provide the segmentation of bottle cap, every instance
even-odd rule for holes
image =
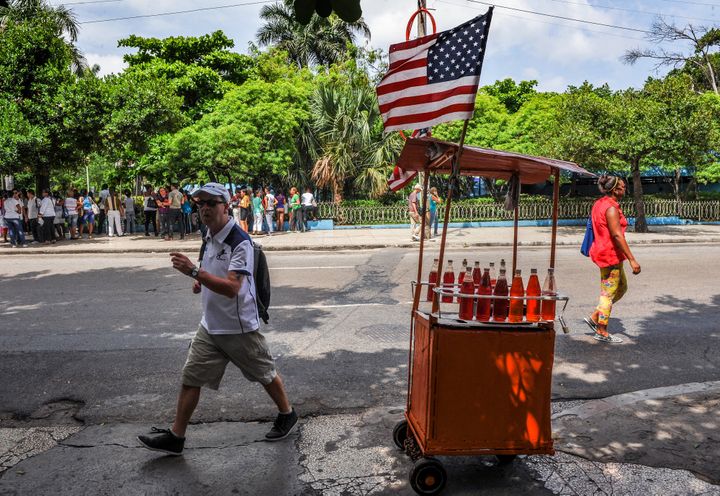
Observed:
[[[479,261],[475,261],[474,264],[474,266],[479,268],[480,264],[480,262]]]
[[[554,268],[548,268],[548,273],[554,273]]]
[[[515,272],[515,276],[521,276],[521,269],[516,269]]]
[[[537,269],[535,268],[531,268],[531,271],[530,269],[531,274],[537,274]]]
[[[489,264],[491,268],[494,267],[495,263],[494,265],[494,262],[490,262]]]

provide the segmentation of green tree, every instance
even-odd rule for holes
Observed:
[[[307,25],[300,24],[294,17],[292,0],[284,0],[283,2],[265,6],[261,9],[260,16],[265,23],[257,32],[256,37],[260,46],[268,46],[272,45],[286,52],[290,61],[300,67],[308,67],[314,64],[327,66],[344,60],[347,56],[348,45],[353,45],[358,34],[370,39],[370,31],[366,23],[361,19],[352,23],[348,23],[333,15],[327,18],[323,18],[316,15],[312,17]]]
[[[646,58],[656,61],[656,69],[662,66],[670,66],[675,68],[692,67],[692,71],[701,73],[707,86],[716,94],[720,94],[719,83],[720,76],[717,72],[717,56],[720,51],[720,28],[712,28],[696,27],[691,24],[684,27],[679,27],[658,17],[653,24],[646,38],[657,47],[650,49],[634,49],[627,51],[623,58],[626,63],[633,64],[640,59]],[[680,49],[666,48],[668,43],[677,45],[678,42],[690,45],[691,49],[689,53]]]
[[[178,132],[167,141],[164,157],[155,167],[172,167],[179,177],[189,179],[203,175],[212,179],[226,179],[230,182],[261,182],[268,183],[286,177],[296,155],[296,144],[301,126],[307,118],[308,97],[311,90],[310,75],[304,71],[290,78],[270,82],[258,80],[251,80],[226,94],[213,111],[192,125]]]
[[[661,143],[657,138],[658,128],[664,125],[661,105],[641,91],[630,89],[607,95],[606,91],[599,91],[586,84],[579,88],[573,88],[563,99],[557,117],[554,140],[554,146],[560,157],[580,163],[591,170],[602,172],[611,171],[632,176],[632,194],[636,213],[635,232],[648,232],[641,179],[641,171],[648,167],[652,154],[661,149]]]
[[[66,43],[71,55],[71,63],[74,70],[79,76],[87,68],[87,64],[82,54],[75,44],[79,30],[78,20],[72,10],[63,5],[54,6],[44,0],[11,0],[0,3],[0,32],[11,24],[41,19],[45,23],[53,27],[59,38],[67,39]]]
[[[177,96],[166,79],[159,77],[151,78],[135,71],[127,71],[119,75],[109,76],[106,80],[107,101],[110,111],[109,119],[102,133],[104,145],[104,154],[114,161],[135,162],[149,150],[150,143],[156,136],[177,131],[187,124],[188,120],[182,112],[183,97]]]
[[[508,112],[512,114],[516,112],[538,92],[535,89],[538,83],[536,80],[526,81],[522,81],[518,84],[511,78],[507,78],[501,81],[497,81],[492,85],[484,86],[483,91],[497,98],[507,108]]]
[[[99,146],[98,132],[103,126],[105,115],[101,86],[91,73],[86,72],[79,78],[70,71],[71,50],[63,39],[59,37],[56,23],[46,15],[39,15],[30,19],[6,23],[0,34],[0,101],[11,102],[3,105],[2,112],[10,118],[9,123],[1,125],[9,132],[0,134],[0,149],[5,150],[5,157],[15,154],[16,162],[3,164],[2,168],[18,172],[29,171],[35,176],[38,190],[49,186],[52,171],[79,167],[86,155]]]
[[[717,104],[718,98],[713,94],[707,98],[695,93],[690,75],[668,77],[662,80],[651,80],[645,85],[644,92],[648,98],[661,104],[660,119],[655,129],[655,139],[659,144],[659,148],[653,156],[663,167],[670,170],[674,177],[674,190],[676,198],[680,200],[680,191],[679,182],[682,169],[701,172],[712,168],[717,162],[717,157],[713,153],[713,148],[720,118],[720,108]]]
[[[387,179],[393,163],[401,151],[402,141],[397,133],[383,134],[375,90],[369,85],[367,80],[356,79],[348,84],[337,82],[328,82],[317,87],[312,96],[310,107],[310,120],[308,124],[307,138],[314,146],[310,147],[313,161],[312,178],[319,187],[332,189],[334,201],[340,201],[351,178],[353,188],[369,193],[372,197],[378,197],[387,191]]]
[[[183,98],[183,111],[195,121],[210,111],[226,92],[246,81],[253,68],[254,62],[252,57],[232,52],[235,43],[221,31],[197,37],[146,38],[134,35],[122,39],[117,43],[121,47],[138,49],[136,53],[124,55],[124,59],[130,66],[125,72],[137,74],[137,78],[163,79],[174,92]]]

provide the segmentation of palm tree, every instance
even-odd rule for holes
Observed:
[[[402,143],[397,134],[383,135],[375,92],[369,85],[353,84],[327,84],[317,88],[313,94],[310,106],[311,117],[305,143],[315,161],[312,171],[312,178],[320,188],[331,188],[335,199],[341,198],[346,182],[354,177],[353,186],[357,189],[366,192],[375,197],[379,196],[387,190],[387,178],[393,162],[398,156]]]
[[[72,69],[78,75],[82,75],[87,66],[86,60],[75,44],[78,36],[79,26],[76,16],[72,11],[63,5],[54,6],[43,0],[0,0],[0,31],[10,23],[18,23],[43,17],[49,21],[55,28],[59,37],[68,36],[67,44],[72,56]]]
[[[292,0],[284,0],[284,3],[277,3],[265,6],[261,9],[260,16],[266,23],[258,30],[257,35],[258,44],[265,46],[273,45],[287,52],[290,60],[300,67],[307,67],[312,64],[327,65],[343,60],[347,50],[347,44],[355,44],[356,34],[360,34],[370,39],[370,31],[366,23],[361,19],[353,23],[344,22],[334,15],[324,19],[314,14],[309,23],[304,26],[296,21],[293,13]]]

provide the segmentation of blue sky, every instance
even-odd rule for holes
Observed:
[[[538,79],[540,90],[562,91],[569,85],[577,85],[587,80],[596,85],[608,82],[613,89],[641,86],[649,75],[663,75],[668,69],[655,73],[650,61],[642,61],[633,66],[624,65],[619,59],[628,48],[649,46],[642,33],[584,24],[505,9],[503,6],[643,30],[648,30],[657,13],[679,25],[720,26],[720,0],[499,0],[494,15],[482,77],[482,85],[510,76],[516,80]],[[150,37],[195,36],[221,29],[236,42],[236,51],[244,53],[260,25],[259,11],[262,6],[258,0],[209,0],[201,3],[196,0],[94,0],[97,3],[73,3],[93,0],[71,0],[65,4],[73,8],[80,22],[235,4],[250,4],[210,11],[108,22],[82,24],[78,44],[89,61],[101,65],[101,74],[121,71],[124,49],[117,48],[117,40],[131,34]],[[361,0],[365,19],[372,32],[371,47],[387,50],[389,44],[404,40],[406,24],[416,5],[416,0]],[[449,29],[485,11],[487,7],[469,0],[426,0],[436,18],[439,30]]]

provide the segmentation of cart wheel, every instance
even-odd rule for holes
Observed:
[[[514,455],[495,455],[498,460],[498,464],[501,466],[511,464],[517,457],[517,455],[512,454]]]
[[[410,485],[417,494],[424,495],[437,495],[442,491],[447,481],[447,474],[442,464],[437,459],[431,458],[423,458],[416,462],[410,474]]]
[[[405,441],[408,436],[407,432],[408,426],[407,420],[402,420],[395,425],[393,432],[393,440],[396,446],[400,449],[405,449]]]

